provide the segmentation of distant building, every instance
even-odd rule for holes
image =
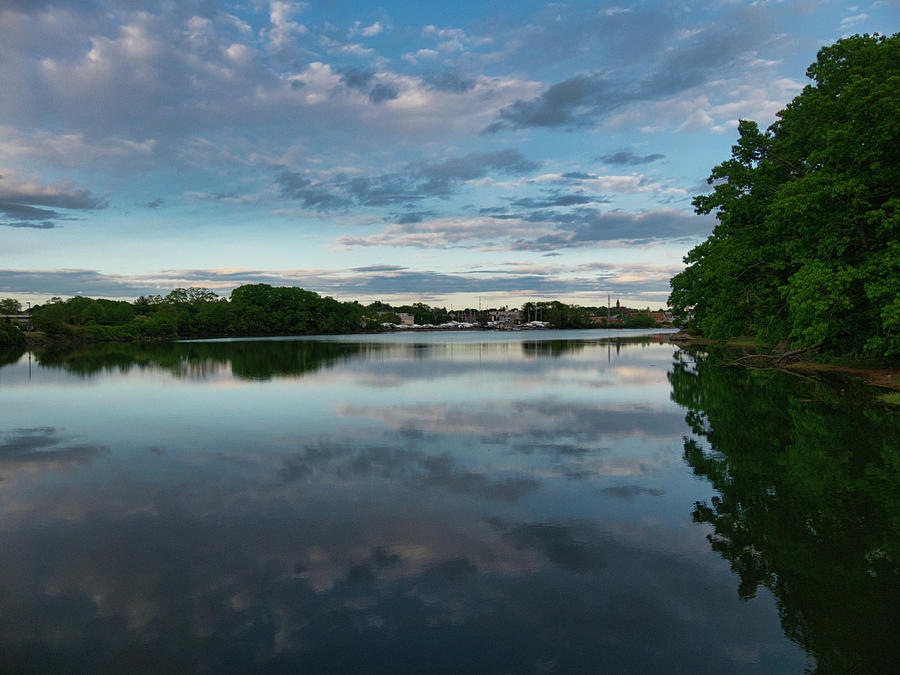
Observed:
[[[397,317],[398,316],[400,320],[400,325],[404,325],[411,326],[415,324],[413,315],[405,313],[398,313]]]
[[[30,324],[31,320],[31,315],[26,313],[21,313],[19,314],[0,314],[0,320],[3,320],[11,322],[15,322],[23,325]]]
[[[522,322],[522,314],[521,310],[510,310],[505,308],[498,310],[488,310],[488,321],[493,323],[504,324],[517,324]]]

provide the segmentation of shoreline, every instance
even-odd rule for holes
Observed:
[[[835,362],[826,363],[804,356],[798,356],[784,363],[764,362],[756,365],[734,361],[729,364],[751,368],[780,370],[800,375],[811,376],[829,374],[836,374],[849,376],[862,381],[865,385],[894,392],[900,392],[900,363],[893,363],[882,360],[856,359],[845,357],[835,357]],[[690,335],[680,331],[669,337],[670,341],[683,348],[711,346],[731,350],[764,348],[767,352],[757,354],[762,357],[772,354],[773,346],[751,337],[739,338],[721,341]],[[900,405],[900,398],[887,393],[885,402],[895,405]]]

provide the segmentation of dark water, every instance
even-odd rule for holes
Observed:
[[[0,672],[476,672],[480,673],[663,672],[705,673],[890,672],[898,661],[898,549],[900,545],[900,418],[866,391],[845,382],[817,383],[776,373],[725,368],[649,337],[631,343],[602,341],[602,332],[509,334],[474,333],[338,339],[102,346],[79,352],[24,356],[0,367]]]

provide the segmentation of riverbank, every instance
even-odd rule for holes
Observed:
[[[689,347],[717,347],[732,351],[742,350],[744,354],[734,360],[734,364],[754,368],[770,368],[810,377],[833,375],[843,375],[855,378],[867,385],[889,391],[880,397],[882,401],[900,406],[900,362],[880,360],[842,358],[834,358],[828,362],[818,361],[812,353],[799,351],[778,353],[777,347],[749,336],[723,341],[718,341],[690,335],[682,331],[671,336],[670,341],[680,346]]]

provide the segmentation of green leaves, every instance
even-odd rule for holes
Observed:
[[[698,213],[715,213],[719,221],[711,237],[686,256],[687,269],[673,278],[669,304],[678,312],[692,315],[690,326],[711,338],[726,338],[748,333],[762,334],[774,341],[788,340],[801,347],[822,342],[828,351],[847,354],[894,355],[900,353],[897,274],[886,274],[887,269],[896,270],[896,245],[900,237],[900,160],[900,37],[866,36],[851,37],[822,49],[808,73],[815,81],[778,114],[778,120],[763,134],[752,121],[741,121],[731,158],[713,169],[708,182],[716,185],[712,194],[696,197],[693,203]]]

